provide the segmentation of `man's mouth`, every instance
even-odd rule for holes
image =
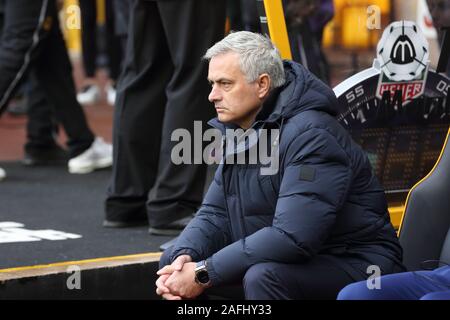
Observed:
[[[227,110],[226,108],[217,106],[215,108],[217,113],[218,112],[223,112]]]

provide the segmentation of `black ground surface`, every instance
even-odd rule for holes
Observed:
[[[60,240],[45,240],[30,242],[0,243],[0,269],[51,263],[153,252],[158,252],[160,245],[171,239],[170,237],[157,237],[149,235],[145,226],[133,228],[119,229],[109,229],[102,227],[104,215],[103,204],[110,174],[110,170],[105,170],[83,175],[77,175],[69,174],[65,166],[39,167],[26,167],[16,162],[0,162],[0,166],[6,170],[7,178],[0,182],[0,222],[14,222],[24,224],[23,228],[31,230],[40,230],[49,229],[81,235],[80,239]]]

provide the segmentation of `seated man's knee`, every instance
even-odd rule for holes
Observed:
[[[446,291],[433,292],[429,293],[421,297],[420,300],[450,300],[450,290]]]
[[[352,283],[348,285],[341,290],[338,295],[337,300],[368,300],[373,299],[376,294],[375,292],[374,294],[375,288],[374,290],[370,290],[367,285],[367,281],[361,281],[353,283]]]
[[[244,277],[243,282],[244,289],[245,293],[247,299],[269,299],[272,292],[273,287],[279,282],[275,276],[273,268],[273,264],[269,263],[262,263],[254,265],[248,269]]]
[[[254,265],[248,269],[244,277],[244,286],[252,286],[260,284],[263,281],[270,280],[274,278],[272,270],[269,263],[262,263]]]

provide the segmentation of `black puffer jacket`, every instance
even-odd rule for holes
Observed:
[[[208,258],[208,269],[213,285],[240,281],[249,267],[261,262],[302,263],[319,254],[327,255],[358,280],[369,275],[365,272],[369,265],[377,265],[381,268],[382,274],[403,271],[402,251],[389,218],[384,191],[373,174],[369,161],[364,152],[334,118],[337,102],[333,92],[299,64],[286,61],[284,65],[287,78],[287,83],[272,96],[273,102],[265,104],[253,128],[281,128],[279,144],[279,171],[274,175],[262,175],[259,165],[225,164],[220,165],[200,210],[178,239],[172,252],[171,260],[182,254],[190,254],[195,261]],[[222,130],[227,128],[215,118],[211,124]]]

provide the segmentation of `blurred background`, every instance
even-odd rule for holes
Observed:
[[[321,47],[327,66],[327,81],[332,88],[352,75],[371,66],[376,54],[375,49],[385,27],[393,21],[403,19],[415,21],[422,29],[430,44],[430,59],[432,69],[436,66],[440,49],[437,38],[425,0],[333,0],[334,10],[321,31]],[[83,56],[81,12],[78,0],[62,0],[60,4],[60,22],[73,66],[73,73],[78,93],[88,90],[94,81],[97,87],[93,94],[87,97],[88,101],[79,101],[84,107],[90,125],[94,132],[110,141],[111,133],[114,96],[111,95],[111,85],[108,50],[108,37],[114,32],[108,26],[108,19],[112,19],[111,15],[108,16],[108,3],[114,0],[89,0],[96,5],[94,32],[97,40],[91,43],[97,52],[95,60],[96,69],[93,77],[87,82],[86,70],[83,66]],[[4,116],[0,120],[0,161],[19,160],[22,156],[25,139],[26,115],[26,101],[13,100]],[[228,0],[227,22],[225,26],[226,31],[242,29],[260,31],[258,23],[259,19],[255,0]],[[58,138],[64,142],[64,133]],[[322,1],[310,1],[317,4]]]

